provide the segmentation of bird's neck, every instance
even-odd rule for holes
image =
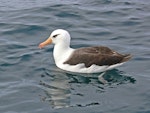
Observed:
[[[65,62],[66,58],[67,60],[68,58],[72,53],[74,50],[75,49],[69,48],[71,47],[67,44],[63,44],[59,43],[61,44],[56,44],[54,47],[53,54],[56,65],[60,64],[61,63]]]

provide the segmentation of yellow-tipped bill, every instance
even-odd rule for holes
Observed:
[[[39,44],[39,47],[40,49],[46,46],[47,45],[52,43],[52,39],[50,38],[49,38],[43,42]]]

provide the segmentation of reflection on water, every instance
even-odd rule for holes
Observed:
[[[122,71],[120,71],[116,69],[108,71],[103,75],[104,80],[106,80],[109,85],[115,84],[119,85],[120,84],[130,83],[134,83],[137,81],[135,79],[130,76],[126,75],[126,73]]]
[[[63,75],[64,74],[58,73],[55,75],[49,75],[49,79],[48,77],[47,81],[41,81],[40,85],[42,85],[46,95],[45,99],[43,100],[48,101],[49,101],[53,108],[58,108],[69,107],[70,99],[70,94],[71,94],[70,90],[70,86],[68,77]]]
[[[115,84],[117,85],[121,84],[130,83],[135,83],[136,80],[130,76],[126,76],[125,73],[116,69],[114,70],[108,71],[104,73],[94,74],[81,74],[66,72],[59,70],[58,72],[57,70],[52,72],[48,70],[46,70],[43,76],[43,79],[40,84],[44,90],[46,97],[43,98],[44,101],[48,101],[53,108],[59,108],[70,107],[74,107],[70,104],[71,102],[71,91],[74,90],[76,90],[71,87],[72,84],[92,84],[94,88],[95,87],[96,87],[103,92],[105,91],[105,87],[111,86]],[[94,105],[98,105],[101,103],[96,102],[94,103],[89,103],[85,105],[80,104],[76,104],[75,106],[82,107]],[[80,95],[80,93],[75,94],[77,95],[84,96],[86,95],[82,95],[82,91]]]

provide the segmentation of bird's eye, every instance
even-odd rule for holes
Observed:
[[[57,34],[52,37],[56,38],[59,34]]]

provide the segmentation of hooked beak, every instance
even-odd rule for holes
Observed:
[[[38,47],[41,49],[47,45],[52,43],[52,39],[49,37],[48,39],[41,43],[40,43]]]

